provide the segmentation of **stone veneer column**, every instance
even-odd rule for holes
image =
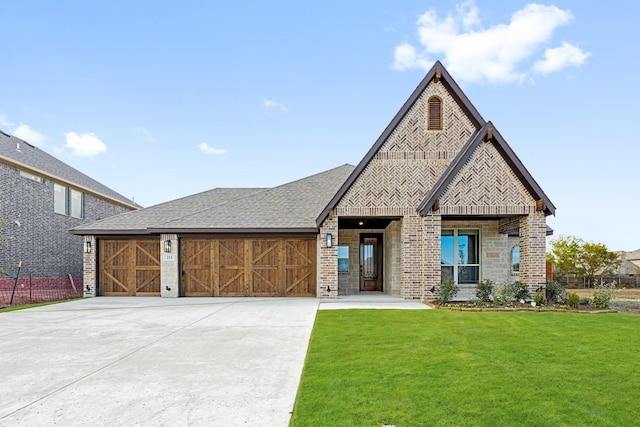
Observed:
[[[317,296],[324,298],[337,298],[338,294],[338,263],[337,256],[338,234],[338,217],[335,216],[331,219],[326,219],[320,228],[318,248],[318,265]],[[332,236],[332,247],[327,247],[326,237],[329,232]]]
[[[545,263],[546,245],[546,218],[544,212],[535,212],[521,218],[519,226],[520,232],[519,245],[520,243],[520,281],[527,284],[532,293],[539,287],[544,285],[546,281],[546,267]]]
[[[423,242],[423,251],[424,279],[424,285],[421,297],[422,300],[434,300],[438,298],[441,276],[441,215],[431,214],[431,213],[423,218],[424,227]],[[429,291],[432,287],[436,288],[435,292]]]
[[[416,214],[404,216],[402,220],[402,225],[401,238],[402,242],[401,251],[401,297],[405,299],[420,299],[422,294],[423,274],[423,253],[422,248],[423,244],[422,237],[422,218]]]
[[[83,246],[82,250],[83,254],[83,297],[93,297],[97,296],[96,288],[97,276],[97,239],[92,235],[86,235],[83,239]],[[87,253],[85,250],[86,246],[86,242],[90,242],[91,246],[91,252]]]
[[[179,242],[176,234],[161,234],[160,238],[161,266],[161,297],[174,298],[179,297],[179,279],[180,275],[179,266],[179,259],[178,255],[179,251]],[[165,252],[164,248],[166,239],[171,242],[171,252]]]

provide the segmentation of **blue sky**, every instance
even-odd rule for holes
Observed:
[[[495,124],[558,209],[548,221],[557,235],[568,234],[605,244],[612,250],[640,249],[640,198],[638,194],[640,151],[633,113],[639,93],[637,79],[640,2],[553,1],[537,5],[518,1],[325,1],[312,4],[295,1],[246,2],[162,1],[0,1],[3,63],[0,67],[0,129],[23,138],[146,207],[215,187],[273,186],[344,164],[357,164],[435,61],[441,60],[482,115]]]

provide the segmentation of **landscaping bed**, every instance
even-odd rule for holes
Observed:
[[[555,305],[535,306],[525,303],[515,303],[508,306],[499,306],[494,304],[471,301],[459,302],[446,303],[441,305],[436,302],[426,302],[433,308],[457,311],[492,312],[521,312],[525,311],[542,312],[566,312],[589,313],[597,314],[600,313],[614,313],[618,310],[612,309],[603,309],[594,307],[588,304],[580,304],[575,308],[571,308],[565,305]]]

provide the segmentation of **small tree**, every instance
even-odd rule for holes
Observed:
[[[581,249],[584,243],[580,238],[573,236],[561,236],[550,240],[551,250],[547,255],[547,259],[551,260],[554,266],[554,269],[557,274],[563,276],[574,274],[576,274],[578,270],[576,262]]]
[[[622,263],[617,253],[609,251],[605,245],[601,243],[584,243],[579,252],[576,260],[576,264],[578,268],[578,273],[586,277],[590,287],[594,284],[596,275],[606,275],[613,274]]]

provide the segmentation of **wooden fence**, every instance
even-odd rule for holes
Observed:
[[[615,282],[617,288],[640,288],[640,277],[618,276],[596,276],[595,283],[608,283]],[[586,277],[578,276],[554,276],[553,279],[557,282],[569,288],[588,288],[588,280]]]

